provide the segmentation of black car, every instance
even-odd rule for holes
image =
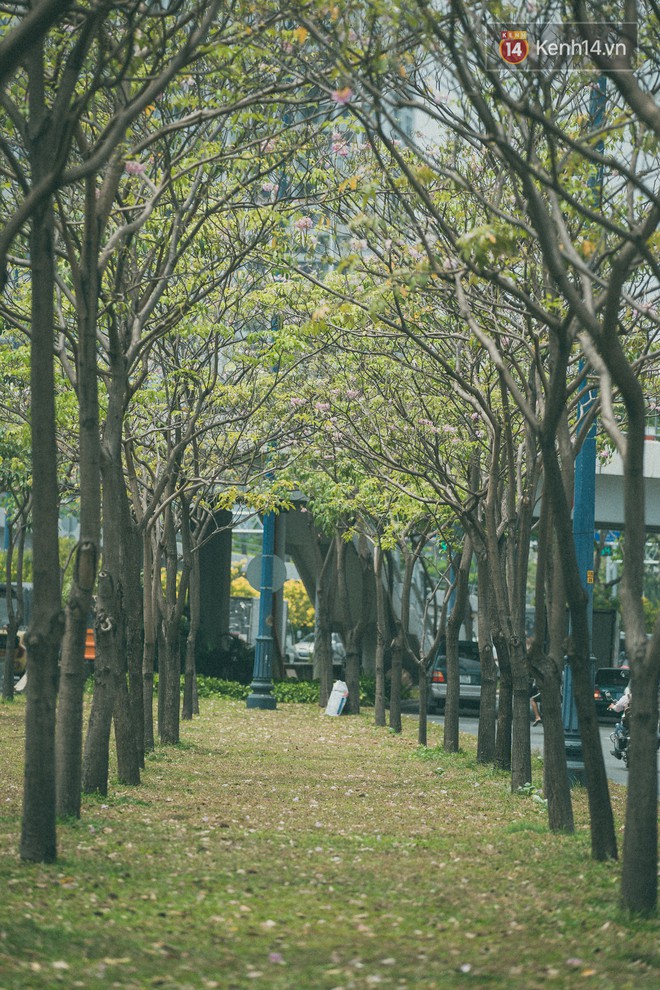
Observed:
[[[472,657],[459,655],[459,705],[479,708],[481,697],[481,665],[479,660]],[[443,655],[438,655],[430,672],[428,707],[430,712],[444,712],[447,690],[447,658]]]
[[[628,667],[609,667],[596,669],[594,683],[594,698],[598,717],[620,717],[615,713],[608,711],[610,703],[618,701],[622,696],[630,678],[630,671]]]

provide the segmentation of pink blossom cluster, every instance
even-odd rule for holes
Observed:
[[[312,218],[308,216],[303,216],[294,221],[294,228],[300,231],[305,231],[311,229],[314,225]]]
[[[331,98],[335,103],[342,105],[348,104],[354,96],[354,94],[350,87],[347,86],[342,88],[332,91]]]
[[[146,171],[146,165],[143,163],[135,161],[126,161],[124,166],[126,174],[133,175],[144,175]]]
[[[301,406],[305,404],[305,399],[298,397],[293,397],[289,399],[291,407],[296,407]]]
[[[334,131],[332,137],[332,141],[331,148],[332,152],[340,157],[346,157],[349,155],[350,147],[348,141],[340,131]]]
[[[317,402],[314,407],[317,412],[326,412],[330,410],[330,403],[321,402]]]

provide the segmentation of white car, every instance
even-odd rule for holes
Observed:
[[[313,633],[306,636],[293,646],[293,650],[294,662],[312,662],[315,638]],[[346,655],[342,640],[338,633],[332,633],[332,659],[335,664],[344,662]]]

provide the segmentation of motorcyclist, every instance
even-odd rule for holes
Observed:
[[[631,691],[629,683],[625,689],[623,694],[618,701],[610,703],[607,709],[617,712],[623,712],[622,719],[625,719],[629,711],[631,703]]]
[[[621,723],[616,728],[610,737],[614,743],[615,749],[610,752],[619,759],[623,758],[627,766],[627,749],[630,733],[629,719],[631,702],[632,698],[631,694],[630,685],[628,684],[625,689],[624,693],[618,701],[610,703],[607,709],[621,714]]]

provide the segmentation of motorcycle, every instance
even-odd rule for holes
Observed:
[[[623,761],[626,768],[628,768],[630,737],[629,718],[627,711],[616,725],[610,736],[614,748],[610,752],[616,758]]]
[[[628,708],[621,713],[621,718],[616,724],[613,731],[610,735],[610,739],[613,744],[613,748],[610,752],[617,760],[622,760],[626,769],[628,768],[630,739],[630,709]],[[611,701],[611,696],[606,691],[606,697]]]

